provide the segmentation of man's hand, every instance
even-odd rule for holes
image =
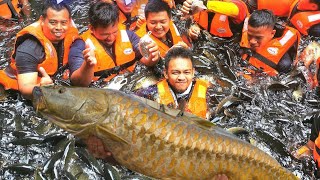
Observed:
[[[94,157],[99,158],[100,158],[104,159],[109,157],[112,156],[111,152],[106,149],[105,148],[103,144],[102,140],[94,136],[90,136],[89,138],[85,140],[85,142],[90,153],[92,153]]]
[[[149,56],[147,60],[144,56],[141,60],[141,64],[142,63],[147,66],[152,66],[154,65],[159,61],[160,57],[160,53],[158,45],[153,41],[146,46],[147,50],[148,48],[149,53]]]
[[[199,39],[198,38],[200,34],[200,27],[198,25],[194,24],[192,25],[191,26],[188,30],[188,36],[193,40]]]
[[[95,66],[97,63],[96,57],[95,56],[94,47],[91,47],[89,43],[87,41],[86,44],[86,48],[87,49],[83,50],[84,61],[85,59],[86,65],[91,66]]]
[[[40,80],[40,86],[51,84],[53,83],[53,81],[49,75],[48,75],[43,67],[39,67],[38,72],[39,70],[39,72],[42,76]]]
[[[139,15],[138,18],[138,20],[136,21],[136,25],[139,29],[146,21],[146,20],[144,16]]]
[[[181,9],[181,10],[184,15],[188,15],[190,13],[192,2],[192,0],[188,0],[184,1],[183,5]]]

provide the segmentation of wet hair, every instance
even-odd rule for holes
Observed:
[[[64,9],[66,9],[67,10],[69,14],[69,18],[71,18],[71,10],[70,8],[64,1],[58,4],[56,0],[46,0],[44,4],[42,10],[42,17],[45,19],[47,16],[47,12],[49,8],[50,8],[56,11],[60,11]]]
[[[179,58],[191,59],[192,67],[194,67],[194,62],[193,55],[192,51],[186,48],[179,46],[175,47],[173,47],[169,50],[165,56],[165,70],[168,70],[169,62],[174,59]]]
[[[276,18],[272,11],[264,9],[262,10],[256,10],[252,13],[250,17],[249,16],[248,25],[249,25],[255,28],[262,27],[269,27],[273,29],[276,23]]]
[[[117,6],[111,3],[104,2],[100,1],[91,5],[91,6],[88,13],[90,23],[93,28],[101,27],[105,28],[106,27],[115,25],[119,20],[119,10]]]
[[[166,11],[170,19],[171,17],[171,10],[168,4],[165,2],[161,0],[149,0],[149,1],[146,6],[145,9],[145,17],[147,18],[149,13],[157,13],[161,12]]]
[[[250,13],[250,14],[255,10],[257,9],[257,0],[243,0],[243,3],[244,1],[247,6]]]

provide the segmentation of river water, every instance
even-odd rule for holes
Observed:
[[[215,105],[216,116],[212,121],[225,128],[236,127],[243,127],[248,133],[238,134],[242,139],[247,140],[272,156],[285,167],[303,179],[314,179],[313,175],[315,167],[314,163],[311,159],[301,160],[296,160],[289,153],[307,140],[310,133],[310,116],[319,110],[319,98],[305,82],[300,73],[292,73],[276,78],[261,76],[248,80],[235,75],[242,71],[239,62],[237,38],[226,40],[214,38],[203,32],[201,40],[193,44],[193,50],[198,54],[196,58],[197,77],[205,78],[217,86],[211,93],[216,97],[216,102],[211,102]],[[17,92],[11,91],[1,93],[0,105],[0,179],[149,179],[138,174],[119,166],[112,166],[100,160],[96,160],[84,150],[84,145],[76,138],[64,132],[36,114],[30,102],[23,99]],[[32,20],[26,21],[22,19],[19,22],[0,20],[0,63],[1,69],[8,64],[16,33],[34,20],[38,19],[42,0],[31,0],[33,11]],[[73,18],[80,32],[86,31],[87,21],[86,16],[89,6],[89,0],[79,0],[71,3]],[[309,37],[304,37],[300,47],[299,52],[312,41],[319,41],[319,38]],[[121,90],[129,92],[133,90],[131,86],[123,86]],[[183,22],[177,21],[178,27],[183,27]],[[238,98],[229,98],[231,93]],[[136,82],[139,77],[131,76]]]

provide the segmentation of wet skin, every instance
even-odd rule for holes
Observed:
[[[190,59],[188,59],[179,57],[174,59],[173,59],[169,62],[167,71],[165,69],[164,75],[168,82],[174,90],[175,92],[180,93],[186,91],[189,86],[192,82],[194,77],[194,68],[192,67],[192,63]]]
[[[67,10],[65,9],[63,9],[59,11],[57,11],[51,8],[50,7],[47,11],[47,16],[46,18],[42,17],[40,18],[41,20],[41,25],[44,35],[53,43],[57,43],[63,39],[64,39],[68,30],[70,26],[71,21],[70,16]]]

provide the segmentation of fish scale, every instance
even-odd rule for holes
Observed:
[[[273,158],[258,148],[228,133],[222,129],[212,125],[206,124],[208,122],[199,118],[192,117],[174,117],[154,109],[148,106],[132,96],[115,90],[82,88],[52,87],[38,87],[38,93],[34,92],[34,106],[39,108],[37,110],[54,123],[67,131],[71,131],[81,138],[85,138],[91,135],[96,136],[103,140],[104,146],[108,148],[112,153],[115,159],[122,165],[130,169],[154,178],[165,179],[210,179],[219,174],[226,174],[229,179],[298,179],[296,176],[284,168]],[[77,112],[76,118],[70,120],[69,114],[74,114]],[[61,108],[70,110],[68,114],[62,113],[66,111],[59,111]],[[67,100],[62,103],[58,99],[62,97]],[[74,108],[78,103],[83,103],[78,109]],[[94,102],[89,99],[95,100]]]

